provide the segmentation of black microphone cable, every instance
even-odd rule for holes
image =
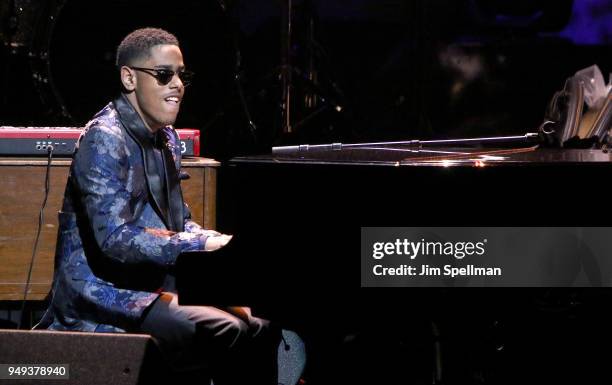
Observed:
[[[22,329],[22,323],[24,316],[25,307],[27,300],[27,294],[29,289],[33,267],[37,250],[42,227],[44,220],[44,213],[50,189],[50,170],[52,161],[53,151],[54,149],[52,145],[47,145],[48,157],[45,178],[45,193],[42,205],[39,214],[38,228],[37,230],[27,277],[24,289],[20,315],[17,329]]]

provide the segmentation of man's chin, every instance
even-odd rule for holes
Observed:
[[[163,127],[174,125],[174,124],[176,120],[176,116],[173,117],[175,118],[164,119],[162,123]]]
[[[172,116],[171,119],[168,119],[168,125],[174,125],[176,121],[178,114],[178,112]]]

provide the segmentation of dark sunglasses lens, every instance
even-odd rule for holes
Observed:
[[[163,85],[167,85],[171,80],[174,75],[174,72],[170,71],[161,70],[157,70],[157,74],[156,77],[159,82]]]
[[[193,78],[194,73],[190,71],[183,71],[179,73],[179,77],[184,86],[186,86],[190,84]]]

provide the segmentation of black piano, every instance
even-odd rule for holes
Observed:
[[[367,226],[608,226],[612,221],[608,215],[607,178],[612,177],[612,154],[602,150],[556,149],[524,146],[493,149],[477,147],[460,148],[397,146],[350,148],[327,147],[232,158],[219,173],[219,229],[236,237],[218,257],[183,258],[178,280],[180,296],[188,303],[252,304],[254,313],[280,321],[314,340],[314,355],[335,364],[313,364],[325,379],[370,379],[382,384],[399,377],[387,371],[412,359],[426,369],[423,379],[430,381],[432,367],[440,367],[431,360],[441,328],[446,344],[445,378],[463,383],[463,367],[482,364],[485,377],[497,384],[519,380],[521,371],[512,371],[519,364],[536,372],[532,378],[551,379],[549,368],[559,366],[601,377],[590,350],[584,351],[590,337],[612,342],[609,331],[602,334],[604,315],[612,297],[608,288],[585,290],[535,288],[531,289],[505,288],[360,288],[360,229]],[[416,346],[421,353],[413,356],[405,346]],[[417,370],[405,378],[421,378]],[[563,365],[567,359],[576,365]],[[581,356],[572,349],[582,349]]]

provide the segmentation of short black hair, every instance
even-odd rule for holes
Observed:
[[[160,28],[151,28],[149,27],[136,30],[127,35],[122,41],[118,47],[116,57],[116,62],[117,68],[134,64],[134,60],[150,57],[150,50],[153,46],[166,44],[179,46],[178,39],[172,34]]]

